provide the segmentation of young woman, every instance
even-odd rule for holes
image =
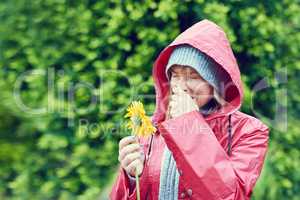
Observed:
[[[261,172],[268,145],[268,127],[255,118],[239,111],[243,98],[243,92],[239,69],[227,38],[222,29],[211,21],[204,20],[191,27],[181,34],[168,46],[161,52],[154,65],[153,71],[156,93],[156,108],[152,120],[157,128],[156,134],[149,139],[140,141],[142,145],[138,144],[134,137],[124,137],[119,144],[119,159],[121,167],[119,176],[112,190],[110,198],[115,200],[136,199],[136,191],[134,178],[137,167],[140,178],[141,199],[152,199],[169,200],[180,199],[215,200],[219,199],[232,200],[245,200],[250,199],[253,188]]]

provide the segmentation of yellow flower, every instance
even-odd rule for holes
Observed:
[[[150,135],[155,133],[156,129],[152,124],[150,118],[147,116],[146,116],[143,104],[139,101],[133,101],[131,105],[129,106],[127,110],[127,115],[126,113],[125,118],[130,118],[130,121],[126,124],[127,128],[131,129],[133,134],[138,136],[145,137],[150,136]]]

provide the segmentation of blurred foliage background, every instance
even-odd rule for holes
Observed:
[[[117,165],[117,145],[120,138],[127,133],[122,129],[124,110],[133,99],[141,99],[146,105],[146,110],[149,115],[153,112],[155,103],[153,83],[151,75],[152,65],[159,52],[179,34],[193,24],[205,18],[209,19],[218,24],[226,31],[239,64],[243,77],[245,92],[245,99],[242,111],[258,117],[271,127],[270,146],[267,159],[261,177],[254,190],[253,199],[295,200],[300,198],[300,118],[299,94],[300,68],[300,8],[298,0],[268,1],[220,1],[212,0],[180,1],[170,0],[154,1],[146,0],[142,2],[130,0],[99,1],[95,0],[1,0],[0,5],[0,161],[0,199],[58,199],[62,200],[75,199],[105,199],[112,183]],[[254,94],[253,89],[263,78],[268,85],[267,88]],[[285,121],[285,108],[287,112],[287,128]]]

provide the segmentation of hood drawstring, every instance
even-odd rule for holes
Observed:
[[[152,148],[153,139],[153,135],[151,135],[150,141],[148,147],[148,151],[146,157],[146,161],[148,161],[149,160]]]
[[[232,138],[232,132],[231,117],[231,113],[228,118],[228,125],[229,123],[228,128],[228,147],[227,152],[228,156],[231,156],[231,152]]]

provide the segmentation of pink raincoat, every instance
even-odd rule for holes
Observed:
[[[159,195],[160,174],[162,163],[162,158],[165,144],[173,154],[180,175],[179,180],[178,199],[215,200],[219,199],[230,200],[246,200],[250,198],[254,186],[261,172],[268,145],[269,128],[257,119],[239,111],[243,97],[242,83],[238,66],[225,33],[219,26],[208,20],[203,20],[189,28],[181,34],[168,46],[161,52],[154,65],[153,71],[156,93],[156,108],[152,120],[159,130],[151,139],[142,140],[146,157],[145,166],[140,179],[141,199],[157,200]],[[205,117],[198,111],[193,111],[173,119],[165,120],[165,116],[168,103],[169,87],[165,73],[165,68],[172,50],[179,44],[188,44],[200,50],[215,60],[229,75],[231,79],[231,84],[226,90],[225,100],[230,103],[218,111]],[[121,169],[118,178],[111,191],[110,198],[116,200],[136,199],[136,189],[130,190],[129,180],[123,169]]]

